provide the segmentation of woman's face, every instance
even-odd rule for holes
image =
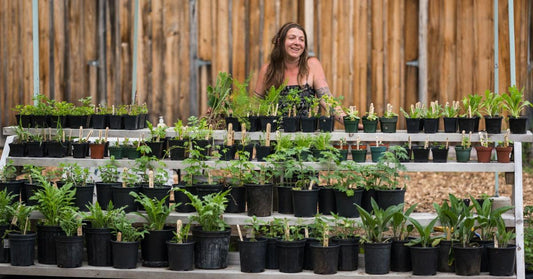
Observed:
[[[285,53],[286,53],[288,57],[294,58],[298,58],[301,56],[305,49],[305,36],[303,31],[297,28],[291,28],[287,33],[284,44],[285,48]]]

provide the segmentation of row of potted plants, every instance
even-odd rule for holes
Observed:
[[[79,127],[101,129],[109,128],[112,129],[123,129],[132,130],[144,128],[148,112],[146,104],[140,105],[130,105],[110,106],[100,105],[96,106],[92,104],[92,99],[90,96],[78,100],[80,105],[64,101],[58,101],[50,99],[45,95],[40,94],[34,97],[36,104],[32,105],[17,105],[14,109],[16,116],[17,124],[26,128],[45,128],[49,127],[56,128],[67,128],[78,129]]]

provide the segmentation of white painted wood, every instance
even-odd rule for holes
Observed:
[[[516,256],[517,278],[520,279],[525,279],[525,265],[524,242],[524,232],[523,209],[523,189],[522,185],[523,181],[522,172],[522,142],[514,142],[514,152],[515,168],[514,172],[515,176],[513,191],[515,219],[516,243]]]

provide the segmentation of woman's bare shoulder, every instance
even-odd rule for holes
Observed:
[[[317,57],[309,57],[307,61],[307,62],[309,66],[310,67],[321,66],[321,63]]]

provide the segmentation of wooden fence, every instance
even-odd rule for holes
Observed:
[[[289,20],[301,23],[307,30],[311,52],[322,61],[332,93],[344,96],[344,105],[356,105],[363,113],[371,101],[380,113],[387,103],[392,103],[396,111],[417,101],[419,72],[416,65],[419,55],[418,36],[419,0],[149,0],[140,0],[139,37],[133,38],[134,0],[39,0],[40,91],[54,99],[74,101],[85,96],[92,96],[95,103],[119,104],[131,102],[132,68],[134,59],[138,60],[137,101],[148,103],[152,121],[162,114],[167,124],[207,111],[206,89],[220,71],[230,72],[240,82],[251,76],[251,92],[254,88],[258,70],[267,60],[271,46],[270,40],[280,26]],[[487,89],[494,90],[493,7],[492,0],[429,0],[427,62],[427,100],[452,101],[471,93],[481,93]],[[0,0],[0,127],[14,124],[13,106],[30,103],[33,92],[31,0]],[[516,70],[518,87],[525,87],[528,96],[532,96],[530,61],[531,25],[531,0],[515,0]],[[507,0],[499,0],[499,92],[505,92],[510,84],[510,67]],[[134,40],[138,40],[138,56],[132,58]]]

